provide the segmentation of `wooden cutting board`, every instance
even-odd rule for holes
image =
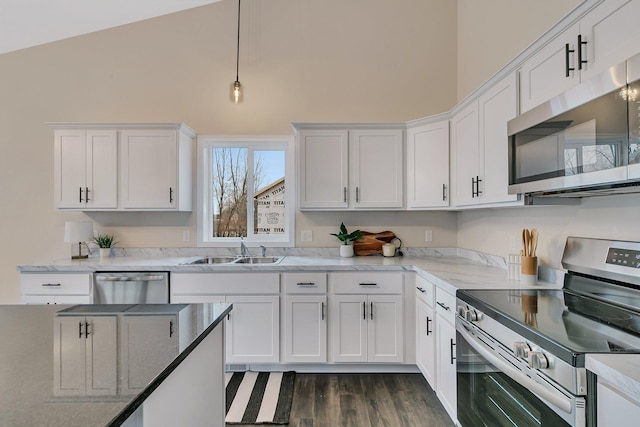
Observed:
[[[385,243],[389,243],[397,237],[392,231],[385,231],[377,233],[373,233],[365,231],[362,231],[364,237],[354,242],[354,253],[358,256],[365,256],[369,255],[382,254],[382,245]]]

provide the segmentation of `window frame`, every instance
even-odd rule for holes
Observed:
[[[261,235],[251,233],[246,237],[242,238],[248,247],[257,247],[261,245],[268,247],[295,247],[296,184],[297,180],[295,174],[295,140],[293,135],[258,136],[230,136],[198,135],[197,140],[197,169],[196,177],[197,223],[197,247],[227,247],[240,245],[241,237],[207,237],[212,235],[211,225],[209,220],[212,208],[210,201],[212,169],[210,155],[210,148],[247,148],[253,151],[284,150],[285,154],[285,233],[276,235],[265,234]],[[256,189],[252,189],[252,198]],[[252,161],[250,168],[254,166]],[[248,230],[252,228],[248,224]]]

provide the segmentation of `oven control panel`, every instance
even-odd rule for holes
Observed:
[[[626,249],[620,248],[610,247],[607,254],[606,263],[609,264],[623,266],[633,268],[640,268],[640,250]]]

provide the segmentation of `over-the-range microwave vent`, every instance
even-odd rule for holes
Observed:
[[[638,181],[627,181],[619,183],[605,184],[600,184],[592,186],[578,188],[564,189],[552,191],[543,191],[527,193],[525,195],[525,200],[533,198],[575,198],[592,197],[622,194],[627,194],[640,193],[640,180]]]

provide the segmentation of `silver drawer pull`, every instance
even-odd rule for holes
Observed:
[[[419,287],[417,287],[417,291],[418,289],[421,293],[425,293],[426,292],[423,288]]]
[[[100,281],[155,281],[163,280],[165,276],[159,275],[144,275],[124,277],[122,276],[105,276],[99,275],[94,278]]]
[[[440,302],[437,301],[436,303],[441,307],[446,310],[448,311],[450,308],[450,307],[445,305],[444,303]]]
[[[359,286],[378,286],[377,283],[360,283]]]
[[[61,287],[61,283],[44,283],[40,286],[47,287]]]
[[[316,286],[314,282],[300,282],[296,284],[298,285],[296,286],[305,287],[314,287]]]

